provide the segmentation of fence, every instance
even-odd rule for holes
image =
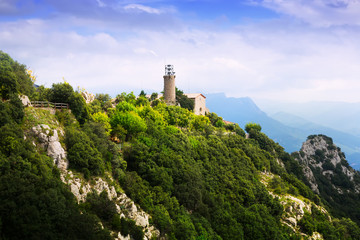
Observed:
[[[47,108],[62,109],[69,109],[69,104],[65,103],[54,103],[46,101],[31,101],[32,106],[35,107]]]

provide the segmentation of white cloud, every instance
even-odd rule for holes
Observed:
[[[312,25],[320,27],[324,27],[346,25],[360,25],[360,0],[250,0],[251,3],[275,10],[276,12],[288,15],[294,17]]]
[[[219,64],[225,68],[231,70],[248,70],[248,68],[234,59],[221,57],[216,57],[212,59],[215,63]]]
[[[161,14],[161,10],[154,8],[139,4],[130,4],[125,6],[124,5],[124,9],[128,11],[141,12],[145,12],[151,14]]]
[[[279,20],[259,22],[218,31],[191,26],[186,27],[184,22],[180,23],[185,27],[164,31],[156,31],[157,24],[145,30],[140,28],[132,30],[119,24],[108,26],[106,21],[77,17],[64,18],[54,18],[46,20],[36,19],[8,22],[0,22],[0,45],[3,51],[7,52],[18,61],[27,65],[37,73],[39,83],[50,87],[52,83],[62,81],[62,76],[75,87],[80,86],[95,92],[107,92],[113,95],[126,91],[141,89],[149,89],[161,92],[163,87],[163,68],[165,63],[175,64],[177,86],[187,92],[225,92],[228,96],[277,99],[282,100],[327,100],[360,101],[359,91],[360,85],[356,79],[360,74],[360,47],[358,43],[359,33],[355,27],[340,27],[325,29],[309,28],[307,25]]]
[[[150,54],[156,57],[158,56],[155,51],[144,48],[137,48],[133,50],[135,51],[134,52],[138,54]]]

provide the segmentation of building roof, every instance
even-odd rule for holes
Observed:
[[[185,95],[189,98],[195,98],[199,96],[200,95],[204,98],[206,98],[203,94],[199,93],[184,93],[184,95]]]
[[[222,121],[226,124],[231,124],[235,125],[236,123],[224,120]]]

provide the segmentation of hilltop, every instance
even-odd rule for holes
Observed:
[[[304,175],[303,161],[291,155],[261,131],[261,125],[254,123],[247,123],[244,131],[238,124],[226,123],[215,112],[202,116],[179,106],[169,106],[161,99],[148,99],[144,95],[136,96],[132,93],[122,93],[112,100],[108,94],[96,94],[93,101],[86,103],[80,92],[76,91],[67,82],[55,84],[50,88],[40,87],[35,89],[25,67],[10,58],[7,54],[1,53],[1,76],[1,80],[0,128],[0,238],[7,239],[195,239],[354,239],[359,239],[360,231],[355,215],[345,213],[340,215],[338,209],[324,196],[311,189],[309,181]],[[25,94],[32,100],[38,100],[69,104],[69,109],[56,110],[45,108],[24,107],[18,97]],[[334,182],[335,186],[344,192],[348,189]],[[346,160],[339,159],[345,165]]]

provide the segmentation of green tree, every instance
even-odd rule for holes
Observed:
[[[50,101],[56,103],[66,103],[70,104],[71,102],[71,98],[73,97],[74,93],[73,87],[68,83],[66,82],[62,83],[53,84],[51,89],[50,90]]]
[[[70,103],[70,108],[72,112],[80,124],[84,124],[90,117],[89,108],[86,103],[84,99],[79,92],[74,92],[70,97],[69,99]]]
[[[250,132],[252,129],[258,132],[260,132],[262,128],[261,127],[259,124],[250,122],[251,123],[247,123],[245,126],[245,131],[249,133],[250,133]]]
[[[65,141],[68,153],[69,164],[70,168],[76,169],[78,171],[86,173],[86,168],[94,175],[103,175],[105,167],[101,154],[94,145],[90,138],[83,132],[73,128],[69,127],[65,129],[66,136]]]
[[[30,97],[35,91],[32,80],[27,72],[26,66],[15,61],[7,54],[0,50],[0,97],[5,99],[9,98],[11,94],[16,94],[14,95],[22,94],[26,95]]]
[[[152,93],[150,97],[150,101],[153,101],[158,98],[158,93],[154,93],[156,92]]]
[[[141,90],[140,95],[139,93],[139,97],[145,97],[146,99],[146,93],[143,91],[145,90]]]
[[[147,126],[144,120],[136,113],[132,111],[128,112],[119,112],[115,113],[110,122],[111,122],[112,128],[115,128],[119,125],[123,127],[127,132],[127,138],[130,138],[135,135],[141,132],[145,132],[147,128]]]
[[[91,114],[92,119],[96,122],[102,124],[102,125],[106,131],[107,134],[110,135],[111,129],[110,120],[107,114],[106,113],[98,112],[92,115]]]
[[[107,109],[112,107],[111,98],[112,97],[108,94],[96,94],[95,99],[96,100],[98,101],[102,110],[103,111],[107,111]]]
[[[176,88],[176,102],[179,103],[181,107],[190,110],[188,111],[193,111],[194,107],[195,104],[193,100],[188,98],[186,95],[184,95],[183,91],[180,90]]]

